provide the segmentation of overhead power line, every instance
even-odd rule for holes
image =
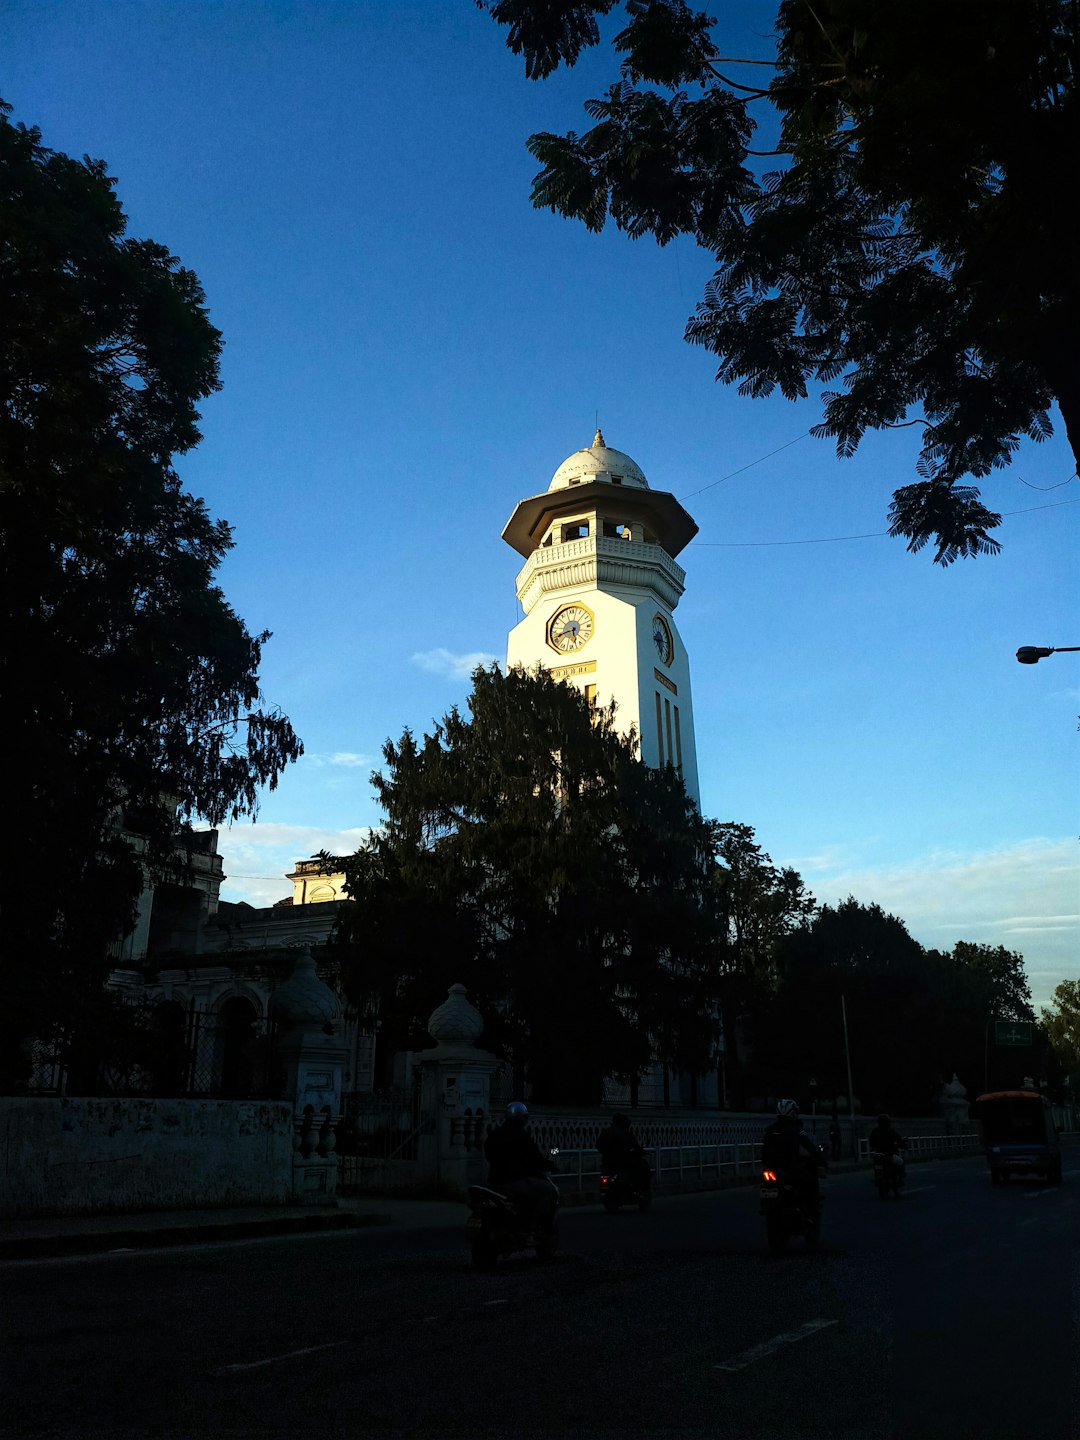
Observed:
[[[820,544],[888,537],[889,531],[852,535],[836,536],[794,540],[776,540],[756,542],[721,542],[695,541],[691,542],[694,547],[715,548],[757,548],[783,546]],[[1079,499],[1051,503],[1002,513],[1003,518],[1031,512],[1080,503]]]
[[[811,435],[809,430],[764,455],[702,487],[698,490],[679,497],[681,501],[690,499],[750,469]]]

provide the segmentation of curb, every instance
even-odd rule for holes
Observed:
[[[272,1217],[260,1220],[208,1223],[157,1228],[42,1236],[28,1236],[0,1241],[0,1260],[53,1258],[60,1256],[199,1244],[216,1241],[332,1230],[350,1229],[392,1224],[391,1215],[335,1212],[305,1216]]]

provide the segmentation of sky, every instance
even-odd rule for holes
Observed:
[[[713,266],[687,239],[662,248],[608,230],[600,236],[531,205],[530,133],[588,128],[581,104],[613,80],[606,53],[536,85],[473,0],[322,0],[312,3],[7,0],[0,22],[0,93],[51,148],[107,160],[134,235],[163,242],[202,280],[212,320],[225,334],[221,390],[203,405],[203,443],[177,463],[184,485],[233,526],[235,545],[218,578],[251,631],[272,630],[261,672],[266,700],[287,712],[307,748],[250,822],[223,831],[224,899],[267,905],[292,893],[285,872],[317,851],[351,852],[380,817],[369,780],[386,739],[425,729],[468,695],[472,667],[505,657],[507,634],[521,616],[513,584],[521,560],[499,537],[517,501],[543,490],[564,458],[591,442],[597,416],[608,444],[632,455],[654,488],[673,491],[700,524],[699,535],[679,557],[688,577],[676,618],[690,657],[703,813],[749,824],[775,863],[795,866],[822,904],[853,896],[899,915],[920,943],[945,949],[961,938],[1022,952],[1037,1006],[1080,970],[1077,761],[1080,653],[1018,665],[1018,645],[1080,645],[1077,573],[1080,485],[1062,429],[981,485],[989,507],[1004,512],[1001,554],[942,568],[883,535],[892,490],[915,479],[918,430],[870,436],[849,461],[806,434],[821,414],[815,401],[752,400],[714,382],[715,361],[681,338]],[[767,55],[773,5],[729,0],[721,10],[725,54]]]

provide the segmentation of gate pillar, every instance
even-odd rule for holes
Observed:
[[[268,1012],[282,1031],[277,1047],[285,1074],[285,1096],[294,1106],[292,1193],[294,1203],[336,1207],[337,1172],[336,1131],[340,1115],[343,1073],[349,1049],[340,1034],[340,1007],[335,993],[318,977],[311,949],[303,948],[287,981],[270,995]]]
[[[427,1028],[436,1046],[413,1054],[413,1062],[421,1072],[421,1107],[429,1122],[420,1138],[418,1164],[419,1174],[442,1194],[463,1199],[470,1184],[485,1182],[487,1169],[483,1154],[486,1122],[490,1112],[490,1080],[499,1063],[497,1057],[475,1046],[484,1026],[482,1016],[468,1000],[465,986],[456,983],[448,990],[448,999],[431,1014]]]

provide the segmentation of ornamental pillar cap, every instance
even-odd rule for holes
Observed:
[[[427,1023],[428,1032],[439,1046],[460,1045],[474,1045],[485,1027],[481,1013],[467,1000],[467,988],[459,982],[449,987],[447,1000],[433,1011]]]
[[[339,1003],[334,991],[319,978],[311,948],[305,945],[298,956],[288,979],[271,994],[268,1003],[268,1013],[279,1024],[288,1029],[320,1030],[339,1016]]]

